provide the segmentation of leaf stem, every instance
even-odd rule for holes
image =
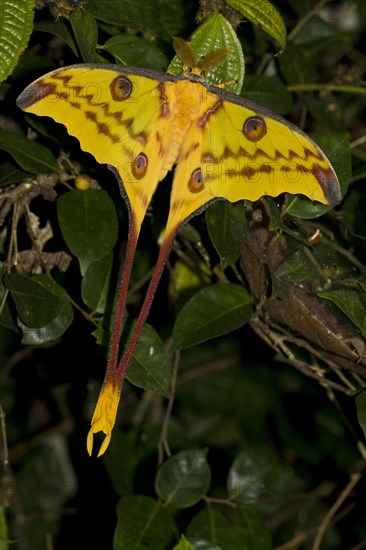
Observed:
[[[341,92],[361,94],[366,94],[366,87],[361,86],[357,86],[338,84],[333,84],[331,83],[327,84],[305,83],[299,84],[293,84],[287,86],[288,91],[298,93],[310,91],[322,91]]]
[[[161,432],[158,447],[158,467],[163,463],[164,455],[164,451],[169,458],[172,454],[168,443],[168,431],[169,423],[174,403],[177,383],[177,378],[180,359],[180,353],[178,350],[175,354],[173,366],[172,376],[170,386],[170,395],[169,399],[168,404],[164,418]]]
[[[297,24],[288,35],[287,39],[292,40],[300,31],[307,22],[310,19],[318,13],[323,6],[323,5],[327,3],[328,0],[319,0],[308,13],[307,13],[301,18]]]

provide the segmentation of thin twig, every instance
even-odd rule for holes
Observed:
[[[234,508],[236,508],[237,507],[239,503],[234,501],[233,500],[229,498],[225,498],[209,497],[205,495],[203,499],[209,507],[213,504],[217,504],[227,506]]]
[[[5,474],[8,472],[9,464],[9,457],[7,440],[6,427],[5,417],[5,413],[1,404],[0,405],[0,424],[2,440],[2,460],[3,470]]]
[[[176,390],[178,369],[180,360],[180,353],[179,351],[175,353],[175,358],[174,358],[172,375],[170,387],[170,395],[167,407],[162,426],[158,447],[158,467],[163,463],[164,455],[164,451],[169,458],[172,454],[168,443],[168,431],[169,423],[172,412],[175,396]]]
[[[357,94],[366,95],[366,86],[360,86],[350,85],[327,83],[329,84],[304,83],[292,84],[287,86],[287,91],[296,93],[307,92],[319,92],[323,91],[334,92]]]
[[[307,22],[310,19],[319,12],[323,5],[327,3],[328,0],[319,0],[310,11],[301,18],[297,24],[288,35],[288,40],[292,40],[294,38]]]
[[[352,550],[363,550],[361,549],[366,548],[366,541],[364,541],[366,540],[362,541],[351,548],[349,549]]]
[[[144,417],[150,404],[152,399],[155,394],[151,391],[145,391],[142,396],[142,397],[139,401],[139,403],[135,414],[134,415],[132,424],[136,426],[141,426]]]
[[[53,547],[52,534],[50,533],[46,533],[46,550],[53,550],[54,546]]]
[[[221,358],[219,358],[213,361],[206,362],[201,364],[197,367],[192,368],[181,373],[178,378],[177,384],[180,385],[188,382],[199,377],[209,374],[209,373],[227,369],[240,362],[240,354],[236,352],[228,354]]]
[[[349,482],[338,498],[328,512],[322,522],[318,530],[313,546],[313,550],[319,550],[323,538],[326,531],[332,522],[334,516],[343,503],[348,497],[357,483],[358,483],[362,476],[362,473],[352,473],[351,477]]]

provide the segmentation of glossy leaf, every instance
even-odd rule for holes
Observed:
[[[246,550],[254,549],[259,550],[271,550],[272,548],[270,532],[261,516],[251,507],[238,506],[234,509],[233,516],[233,522],[234,530],[238,540],[243,545],[242,548]]]
[[[32,278],[15,273],[5,276],[5,281],[6,287],[10,290],[17,307],[17,312],[22,322],[34,328],[39,328],[49,323],[55,316],[55,312],[57,312],[59,307],[59,297],[52,292],[50,286],[50,279],[45,275],[39,275]],[[60,287],[61,292],[64,290]]]
[[[196,59],[196,64],[208,54],[221,49],[225,49],[229,52],[225,60],[205,72],[205,77],[211,84],[226,84],[225,89],[235,93],[239,93],[243,84],[245,64],[241,45],[230,23],[220,14],[216,13],[207,19],[192,35],[190,44]],[[168,71],[174,74],[181,74],[183,69],[182,62],[176,55],[168,67]]]
[[[156,331],[149,325],[145,325],[142,334],[135,351],[130,365],[127,371],[126,378],[134,385],[144,389],[156,392],[166,397],[169,396],[170,383],[172,366],[170,356],[167,350],[163,345]]]
[[[89,11],[82,8],[73,10],[70,16],[70,21],[78,47],[85,63],[90,63],[94,61],[95,52],[98,36],[98,28],[95,19]]]
[[[138,475],[138,469],[141,462],[156,452],[156,448],[159,440],[160,432],[160,426],[145,425],[143,435],[141,431],[141,426],[136,424],[133,428],[131,425],[127,431],[115,430],[107,453],[103,454],[103,461],[113,484],[114,492],[118,495],[122,496],[128,494],[133,494],[135,488],[135,475]],[[91,414],[93,411],[96,397],[91,404],[90,402]],[[123,464],[123,468],[121,468],[121,453],[124,457]]]
[[[160,27],[160,13],[159,4],[154,0],[124,0],[123,4],[114,0],[105,0],[102,2],[99,0],[88,0],[87,10],[96,18],[111,24],[119,26],[127,26],[133,28],[145,28],[147,24],[152,28]]]
[[[319,270],[310,257],[306,254],[302,248],[298,248],[292,256],[281,264],[274,272],[274,278],[277,282],[280,278],[285,285],[295,281],[314,280],[319,276]],[[281,296],[281,293],[277,294]]]
[[[161,504],[149,497],[140,495],[134,496],[126,496],[121,498],[117,506],[117,526],[114,534],[113,545],[113,550],[140,550],[143,548],[166,548],[169,543],[177,536],[177,532],[175,524],[168,511]]]
[[[73,38],[66,24],[60,19],[56,21],[39,21],[34,23],[34,30],[51,34],[60,38],[68,45],[76,57],[78,54],[77,49]]]
[[[210,550],[234,548],[237,550],[271,550],[271,543],[269,531],[258,513],[251,508],[241,506],[237,506],[231,515],[232,521],[229,522],[221,513],[214,509],[210,508],[200,511],[193,519],[187,529],[187,536],[196,549],[205,549]],[[202,541],[197,544],[196,541]]]
[[[183,36],[184,32],[184,23],[186,11],[186,5],[184,0],[173,0],[165,3],[160,15],[160,22],[162,26],[162,31],[163,36],[166,36],[167,43],[171,43],[171,37],[178,36]]]
[[[289,465],[278,457],[275,453],[267,448],[263,447],[252,446],[241,452],[234,461],[230,469],[227,482],[229,495],[237,501],[246,504],[255,503],[263,494],[282,494],[292,492],[294,487],[292,484],[292,471]]]
[[[211,472],[206,460],[206,451],[202,450],[192,450],[188,451],[182,451],[170,458],[162,465],[157,474],[155,481],[155,489],[160,498],[164,500],[166,505],[170,504],[178,508],[186,508],[193,505],[198,502],[206,495],[210,485],[211,477]]]
[[[21,342],[24,345],[40,345],[45,343],[54,341],[61,337],[71,324],[73,319],[73,312],[69,303],[63,307],[58,316],[53,319],[48,325],[38,328],[28,327],[19,320],[18,323],[23,335]]]
[[[35,0],[24,0],[20,3],[16,0],[2,0],[0,8],[1,9],[0,26],[0,83],[4,80],[11,74],[17,63],[29,40],[31,34],[34,14]]]
[[[24,180],[24,179],[32,177],[30,173],[25,171],[21,170],[9,162],[5,162],[0,165],[0,188],[14,183],[18,183]]]
[[[196,514],[190,523],[186,531],[186,536],[191,540],[200,540],[207,541],[214,546],[207,545],[197,546],[197,548],[201,548],[209,550],[213,550],[217,548],[224,550],[231,548],[242,548],[237,546],[237,539],[232,525],[220,512],[215,509],[210,507],[202,510]]]
[[[286,30],[284,22],[281,16],[272,3],[267,0],[226,0],[227,4],[242,14],[247,19],[262,29],[279,43],[282,49],[284,48],[286,40]]]
[[[122,63],[131,66],[149,68],[157,70],[164,70],[168,64],[168,60],[158,47],[137,36],[126,34],[119,34],[107,40],[104,45],[103,48],[115,57],[117,63]]]
[[[4,277],[6,286],[10,291],[16,306],[17,313],[19,317],[19,324],[23,332],[22,344],[39,344],[54,340],[61,336],[70,325],[73,319],[73,311],[65,290],[49,277],[44,274],[35,275],[30,278],[16,273]]]
[[[270,534],[259,514],[254,509],[241,506],[237,506],[232,513],[232,522],[229,522],[221,513],[214,509],[210,508],[200,511],[193,519],[188,527],[186,534],[195,547],[210,550],[218,549],[234,548],[238,550],[271,550]],[[202,544],[196,545],[195,540],[202,541]],[[209,544],[203,542],[208,540]]]
[[[339,290],[332,290],[319,293],[321,297],[331,301],[351,320],[360,331],[363,337],[366,338],[366,320],[365,297],[361,295],[359,291],[355,289],[343,289]]]
[[[81,288],[82,298],[85,304],[93,311],[99,313],[104,313],[107,301],[108,293],[110,289],[110,278],[113,260],[113,254],[110,253],[100,259],[90,263],[82,280]]]
[[[240,256],[240,250],[248,231],[245,209],[242,202],[236,203],[230,203],[227,201],[221,201],[211,205],[206,212],[206,219],[208,231],[210,237],[220,258],[221,269],[224,270],[230,265],[234,265]]]
[[[183,535],[181,539],[179,542],[174,548],[173,550],[196,550],[196,549]]]
[[[22,134],[15,132],[0,132],[0,148],[8,152],[19,165],[22,169],[35,174],[59,172],[59,167],[51,152],[45,147],[33,141],[26,139]]]
[[[336,172],[340,182],[342,197],[346,194],[351,178],[352,173],[351,164],[351,158],[349,144],[349,136],[345,134],[323,134],[314,136],[313,137],[316,142],[323,150],[332,164]],[[334,207],[319,204],[311,201],[305,197],[300,195],[292,196],[288,195],[288,200],[282,214],[287,213],[305,219],[313,219],[323,214]]]
[[[195,550],[223,550],[222,548],[217,545],[202,538],[190,537],[189,540],[192,544],[193,545]]]
[[[57,204],[58,217],[63,236],[66,243],[74,255],[78,258],[82,275],[85,275],[90,264],[103,258],[107,253],[111,251],[116,242],[118,225],[116,211],[113,201],[105,191],[99,190],[80,191],[74,190],[59,197]]]
[[[244,325],[250,319],[252,312],[252,305],[253,299],[246,289],[238,285],[230,284],[216,284],[201,290],[194,295],[181,310],[176,320],[173,331],[173,345],[174,349],[179,349],[197,344],[216,337],[223,335]]]

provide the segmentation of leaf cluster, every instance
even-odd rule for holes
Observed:
[[[93,548],[176,550],[265,550],[273,548],[351,548],[364,543],[366,402],[365,225],[365,52],[362,38],[366,23],[364,2],[302,2],[272,3],[265,0],[203,0],[199,3],[180,0],[24,0],[2,0],[0,25],[1,129],[0,199],[1,247],[0,311],[2,458],[3,471],[0,510],[0,548],[65,548],[73,544]],[[127,374],[121,409],[108,453],[100,460],[86,458],[85,438],[103,377],[121,263],[124,256],[129,216],[112,173],[80,150],[79,143],[51,120],[24,115],[15,106],[16,97],[29,82],[62,64],[112,62],[178,73],[183,69],[172,48],[172,36],[191,37],[197,61],[216,49],[229,49],[232,55],[206,73],[207,79],[277,112],[305,129],[327,154],[339,177],[344,199],[335,209],[313,204],[302,197],[286,196],[245,204],[217,203],[182,229],[176,241],[153,308]],[[170,178],[158,190],[143,228],[133,270],[123,339],[127,341],[152,271],[166,217]]]

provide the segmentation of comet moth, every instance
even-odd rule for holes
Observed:
[[[87,451],[92,454],[94,433],[103,432],[105,436],[98,454],[102,455],[109,445],[118,407],[124,377],[144,325],[172,243],[180,227],[214,201],[224,199],[233,202],[243,199],[254,201],[265,195],[276,196],[282,193],[301,194],[326,205],[340,201],[340,186],[335,172],[326,156],[314,142],[298,128],[276,114],[220,87],[216,87],[205,81],[204,74],[210,64],[218,62],[223,52],[214,52],[197,65],[192,53],[182,39],[177,39],[175,47],[184,64],[184,73],[180,76],[121,65],[83,64],[60,68],[49,73],[29,85],[18,98],[18,104],[23,110],[41,116],[47,116],[65,125],[69,133],[78,139],[83,150],[92,154],[99,163],[106,163],[116,176],[129,211],[129,233],[106,372],[87,438]],[[123,317],[132,265],[142,222],[157,185],[174,168],[169,211],[164,238],[152,277],[132,335],[119,360],[119,347]]]

